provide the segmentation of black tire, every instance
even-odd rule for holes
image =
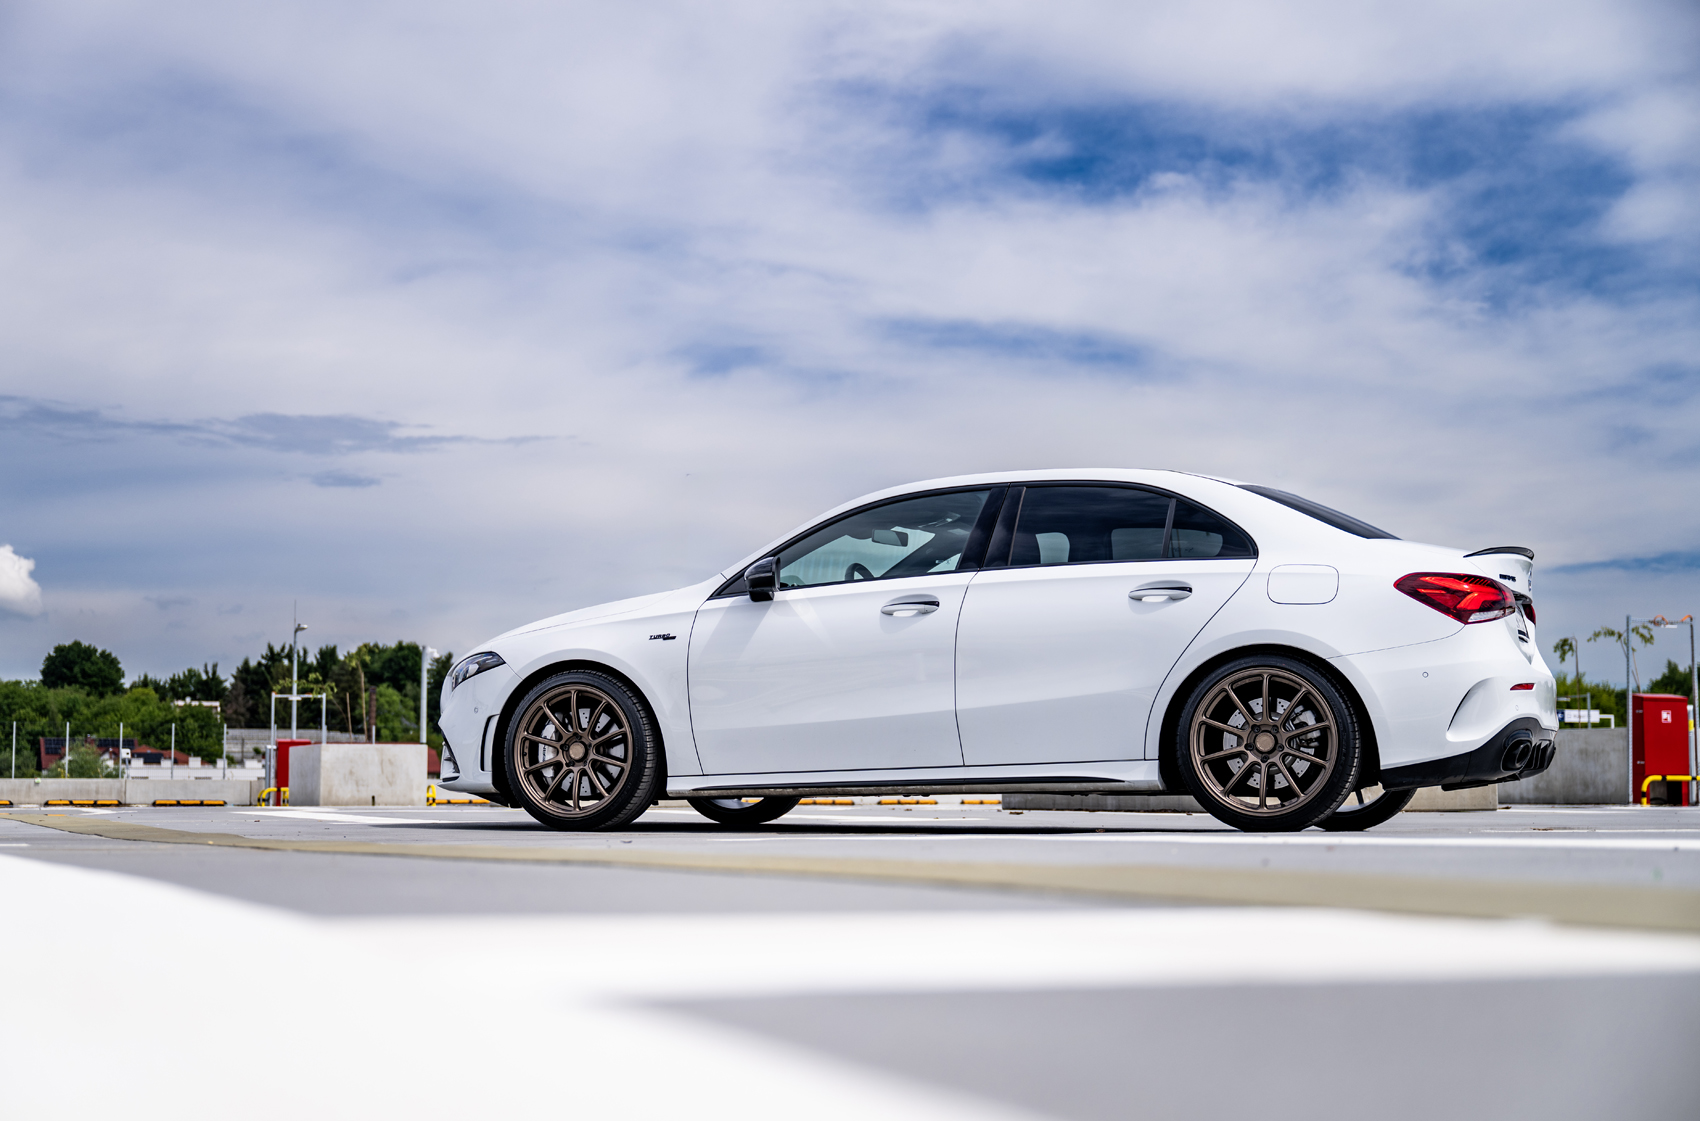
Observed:
[[[1365,799],[1361,790],[1348,797],[1333,814],[1317,823],[1320,828],[1330,831],[1361,831],[1384,823],[1406,808],[1417,792],[1413,789],[1391,791],[1383,790],[1376,796]]]
[[[1173,749],[1178,772],[1195,799],[1217,819],[1246,832],[1300,831],[1329,817],[1356,786],[1362,752],[1353,708],[1328,677],[1305,662],[1278,654],[1240,658],[1217,669],[1196,686],[1183,709]]]
[[[741,799],[730,799],[692,798],[688,799],[691,806],[706,817],[720,824],[739,826],[753,826],[773,821],[796,807],[800,800],[795,797],[765,797],[753,802],[746,802]]]
[[[544,825],[561,831],[584,831],[620,828],[646,811],[657,798],[656,786],[662,771],[659,741],[647,708],[640,697],[616,679],[594,671],[570,671],[554,675],[530,689],[513,712],[501,755],[510,794],[515,803]]]

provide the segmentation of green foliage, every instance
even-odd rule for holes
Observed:
[[[35,775],[40,737],[63,737],[68,720],[73,740],[83,736],[114,737],[122,720],[126,735],[157,751],[170,747],[172,723],[176,724],[178,750],[212,759],[222,754],[221,720],[233,727],[270,727],[270,694],[296,692],[326,696],[325,722],[330,730],[394,741],[417,741],[422,647],[399,641],[392,645],[366,643],[343,655],[334,644],[299,653],[296,676],[290,677],[290,647],[269,645],[257,659],[244,658],[226,682],[215,663],[187,669],[162,680],[142,675],[124,692],[121,669],[113,655],[78,642],[59,647],[47,660],[55,666],[54,683],[44,682],[0,682],[0,732],[9,732],[11,720],[19,721],[19,777]],[[439,717],[440,686],[453,664],[453,654],[442,654],[429,665],[428,727]],[[78,683],[65,684],[65,666],[97,664],[106,676],[91,688],[84,672]],[[299,704],[301,727],[318,729],[321,703],[312,699]],[[0,775],[10,775],[9,742],[0,756]],[[278,720],[288,726],[287,701],[277,704]],[[219,701],[219,710],[174,701]],[[442,737],[433,730],[429,742],[440,745]]]
[[[1648,692],[1669,694],[1688,697],[1693,700],[1692,678],[1690,668],[1680,666],[1672,660],[1667,660],[1667,666],[1660,676],[1652,680],[1648,686]]]
[[[52,768],[49,773],[49,777],[92,778],[109,778],[118,777],[118,771],[104,760],[100,752],[95,747],[84,745],[73,745],[70,752],[69,767],[69,775],[66,774],[66,764],[63,760]]]
[[[18,777],[30,777],[36,773],[39,738],[62,738],[68,722],[73,741],[83,737],[116,738],[122,721],[124,736],[150,748],[163,751],[170,746],[175,723],[177,750],[211,760],[221,756],[223,739],[219,713],[209,708],[173,705],[148,687],[134,688],[117,696],[96,697],[79,688],[50,688],[35,682],[0,681],[0,730],[9,736],[0,763],[3,774],[10,775],[10,735],[12,721],[18,721]]]
[[[377,686],[376,698],[378,741],[383,742],[399,742],[416,741],[418,737],[418,683],[412,684],[411,695],[399,692],[388,683]]]
[[[1614,716],[1614,726],[1623,727],[1624,691],[1622,687],[1560,672],[1556,674],[1557,694],[1561,699],[1558,707],[1580,709],[1590,706],[1605,715]]]
[[[124,673],[118,658],[110,652],[79,641],[56,646],[43,661],[41,675],[42,684],[49,688],[80,688],[95,696],[110,696],[123,690]]]

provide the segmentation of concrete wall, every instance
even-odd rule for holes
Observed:
[[[1498,787],[1501,802],[1508,804],[1625,804],[1629,802],[1629,762],[1627,730],[1619,729],[1562,729],[1557,733],[1555,762],[1546,772],[1528,779],[1503,784]]]
[[[289,795],[290,806],[335,805],[424,806],[427,781],[427,751],[425,745],[415,743],[391,744],[329,744],[300,745],[291,749]]]
[[[39,805],[48,800],[115,800],[127,805],[147,805],[156,800],[222,800],[232,805],[254,805],[263,782],[257,779],[184,779],[164,779],[0,779],[0,799],[9,800],[16,806]]]

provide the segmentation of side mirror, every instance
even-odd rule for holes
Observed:
[[[756,561],[746,569],[744,574],[751,600],[760,602],[771,601],[779,585],[779,557],[768,557]]]

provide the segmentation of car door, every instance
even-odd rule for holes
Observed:
[[[961,766],[954,702],[956,626],[966,588],[976,570],[1004,488],[980,488],[906,497],[847,514],[789,544],[778,552],[780,586],[769,603],[753,601],[737,580],[700,608],[691,635],[687,676],[692,725],[704,773],[720,774]]]
[[[1247,535],[1218,515],[1184,499],[1131,486],[1059,484],[1010,489],[983,567],[967,591],[958,630],[957,714],[966,765],[1016,765],[1142,758],[1146,725],[1157,690],[1184,649],[1248,576],[1255,563],[1255,547]]]

